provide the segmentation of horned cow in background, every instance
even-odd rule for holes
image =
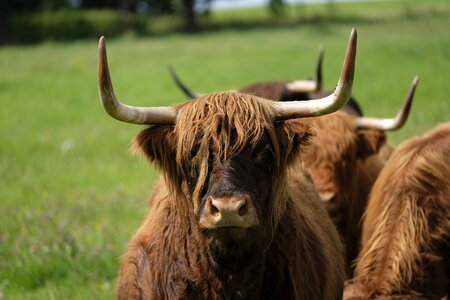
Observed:
[[[374,183],[393,150],[392,146],[387,142],[386,131],[396,130],[402,127],[408,118],[418,80],[417,76],[413,81],[403,106],[394,119],[383,119],[364,117],[355,117],[339,111],[321,118],[315,118],[303,119],[303,123],[309,124],[314,135],[309,146],[303,157],[304,166],[311,176],[322,201],[336,225],[345,243],[348,272],[351,277],[352,272],[351,264],[358,254],[361,230],[361,219],[366,207],[369,194]]]
[[[343,250],[339,236],[328,215],[319,202],[314,186],[301,166],[301,155],[312,133],[300,118],[324,115],[337,110],[346,103],[351,93],[356,51],[356,31],[352,30],[341,76],[335,92],[326,98],[308,101],[276,102],[255,96],[236,92],[213,93],[182,104],[170,107],[133,107],[120,103],[114,94],[107,64],[104,38],[99,39],[99,93],[106,111],[114,118],[130,123],[156,125],[142,131],[135,140],[134,147],[163,171],[164,176],[154,188],[147,217],[129,244],[122,259],[117,297],[124,299],[341,299],[344,274]]]
[[[450,122],[439,126],[422,136],[409,139],[401,144],[390,158],[373,187],[364,219],[362,237],[362,249],[358,257],[354,277],[347,285],[344,299],[375,299],[379,297],[388,297],[392,299],[439,299],[450,296]]]
[[[301,99],[306,101],[308,100],[322,98],[330,95],[333,91],[322,91],[323,83],[322,66],[324,50],[323,47],[320,47],[316,65],[316,72],[314,80],[301,80],[279,81],[272,80],[254,83],[240,88],[238,92],[246,93],[265,98],[278,101],[289,101]],[[170,73],[177,86],[189,97],[193,99],[198,97],[202,94],[193,91],[184,84],[181,80],[172,66],[169,66]],[[362,111],[356,100],[351,95],[349,100],[345,106],[341,110],[349,114],[357,116],[362,116]]]

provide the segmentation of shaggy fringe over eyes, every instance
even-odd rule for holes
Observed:
[[[274,112],[268,101],[257,97],[235,92],[223,92],[204,96],[186,104],[179,112],[175,130],[178,142],[176,153],[176,160],[177,166],[185,166],[187,161],[192,168],[196,169],[198,178],[193,195],[194,208],[197,212],[200,195],[208,174],[208,161],[213,153],[222,160],[226,160],[230,156],[241,151],[246,147],[254,148],[265,132],[268,132],[274,146],[276,166],[279,166],[279,151],[277,141],[273,140],[276,136],[273,124]],[[187,170],[179,170],[184,179],[194,174],[186,174]]]

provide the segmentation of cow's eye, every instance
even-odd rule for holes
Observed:
[[[271,145],[265,145],[263,148],[258,150],[254,152],[254,162],[258,167],[265,168],[270,168],[272,164],[274,157],[272,150],[270,146]]]
[[[200,147],[199,144],[195,144],[192,148],[191,147],[190,154],[192,158],[196,156],[198,152]]]

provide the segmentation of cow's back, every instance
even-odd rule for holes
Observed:
[[[446,123],[420,137],[416,137],[403,142],[394,152],[374,185],[364,219],[362,238],[362,249],[358,257],[354,279],[346,286],[345,299],[371,299],[378,296],[412,297],[416,299],[437,299],[450,294],[450,196],[450,135],[450,123]]]

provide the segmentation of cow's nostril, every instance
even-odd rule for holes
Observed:
[[[218,208],[212,203],[211,202],[209,207],[210,209],[210,213],[212,216],[216,216],[216,215],[220,214],[220,212]]]
[[[248,210],[248,207],[247,202],[244,202],[242,206],[239,208],[238,212],[239,216],[243,216],[247,214]]]
[[[336,195],[334,195],[329,201],[330,204],[336,205],[337,203]]]

